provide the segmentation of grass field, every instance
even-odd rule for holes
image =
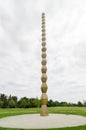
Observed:
[[[79,115],[86,116],[86,107],[52,107],[50,108],[49,109],[49,113],[53,113],[66,114],[74,114]],[[0,118],[2,118],[8,116],[18,115],[23,114],[35,114],[40,112],[40,109],[38,108],[34,108],[24,109],[20,108],[22,109],[17,108],[15,109],[0,109]],[[68,128],[61,128],[49,129],[45,129],[48,130],[86,130],[86,125],[82,126]],[[25,129],[16,129],[12,128],[14,129],[6,128],[1,128],[0,126],[0,130],[27,130]],[[37,129],[32,129],[35,130]]]

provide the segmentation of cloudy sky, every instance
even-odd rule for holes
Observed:
[[[86,0],[0,0],[0,93],[4,93],[8,95],[10,94],[18,96],[19,98],[23,96],[32,97],[39,97],[40,99],[41,93],[40,89],[41,85],[41,79],[40,81],[41,73],[41,13],[45,11],[46,17],[46,22],[47,44],[47,59],[48,65],[47,63],[48,72],[47,70],[48,80],[47,82],[48,86],[48,92],[47,92],[49,99],[61,101],[75,102],[80,101],[86,100]]]

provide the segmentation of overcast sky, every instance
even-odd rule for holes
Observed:
[[[41,13],[45,11],[46,17],[46,22],[47,44],[47,62],[48,62],[47,66],[48,70],[47,72],[48,78],[47,82],[48,86],[48,92],[47,90],[48,98],[51,99],[61,101],[75,102],[80,101],[86,100],[86,0],[0,0],[0,93],[4,93],[8,95],[10,94],[18,96],[19,98],[24,96],[31,97],[36,97],[41,98],[41,89],[40,91],[41,83],[41,78],[40,80],[41,74]]]

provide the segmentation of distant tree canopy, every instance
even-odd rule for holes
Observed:
[[[0,108],[27,108],[40,107],[41,106],[41,102],[40,99],[36,98],[31,98],[23,97],[18,100],[18,97],[17,96],[13,96],[9,95],[11,96],[7,96],[4,94],[0,94]]]
[[[16,96],[10,96],[12,95],[7,96],[4,94],[0,94],[0,108],[34,108],[39,107],[37,108],[41,107],[41,100],[37,98],[31,98],[23,97],[18,100],[18,97]],[[64,102],[54,101],[51,99],[50,99],[47,104],[48,107],[54,107],[58,106],[56,107],[61,106],[73,106],[86,107],[86,101],[83,101],[83,103],[79,101],[76,103],[72,103]]]

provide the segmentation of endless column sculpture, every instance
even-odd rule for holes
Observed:
[[[42,58],[42,63],[41,61],[42,66],[41,70],[42,74],[41,80],[42,82],[41,89],[42,93],[41,100],[42,106],[41,107],[41,111],[40,115],[43,116],[48,116],[48,112],[47,105],[48,98],[46,94],[47,90],[47,84],[46,83],[47,79],[47,75],[46,74],[47,70],[46,63],[47,65],[46,56],[47,56],[46,53],[46,39],[45,26],[45,13],[42,13],[42,56],[41,54]]]

